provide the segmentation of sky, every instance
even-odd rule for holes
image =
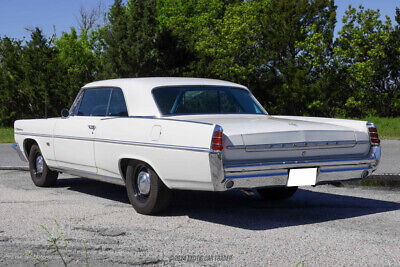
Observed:
[[[55,26],[57,36],[60,36],[62,32],[69,31],[71,26],[78,27],[76,20],[79,14],[80,7],[83,6],[90,10],[92,8],[96,6],[99,0],[0,0],[0,37],[6,36],[18,39],[29,38],[29,32],[25,30],[26,26],[32,28],[37,27],[41,28],[46,36],[50,36],[54,33],[53,26]],[[337,23],[335,31],[335,36],[342,25],[341,19],[349,4],[353,6],[358,7],[361,3],[365,8],[376,9],[380,9],[382,16],[388,15],[394,23],[395,10],[396,6],[400,7],[400,0],[336,0],[337,10]],[[113,0],[101,0],[104,11],[107,11],[109,6],[113,3]]]

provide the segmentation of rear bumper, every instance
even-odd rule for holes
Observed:
[[[210,153],[210,162],[212,178],[215,191],[224,191],[237,188],[247,189],[272,186],[286,186],[288,179],[290,169],[310,167],[318,167],[316,185],[348,180],[361,179],[366,177],[377,169],[381,155],[381,146],[372,146],[368,156],[361,158],[332,159],[324,160],[316,160],[273,162],[264,162],[235,164],[223,163],[221,154],[215,153]]]

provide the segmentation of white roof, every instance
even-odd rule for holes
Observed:
[[[127,103],[128,112],[130,116],[159,116],[161,115],[150,91],[154,88],[164,86],[180,86],[184,85],[203,86],[209,85],[210,86],[224,86],[239,87],[248,90],[246,87],[238,84],[226,81],[212,79],[171,77],[155,77],[153,78],[137,78],[115,79],[92,82],[84,86],[83,88],[98,87],[118,87],[122,89]]]

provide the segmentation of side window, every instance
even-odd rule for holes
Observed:
[[[109,99],[111,93],[111,89],[100,88],[98,89],[88,89],[84,91],[78,111],[76,115],[79,116],[105,116],[107,111]]]
[[[107,115],[108,116],[112,116],[127,117],[128,115],[126,104],[123,93],[121,89],[113,89],[113,90],[110,103],[109,111]]]

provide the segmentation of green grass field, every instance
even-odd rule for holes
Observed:
[[[14,141],[14,133],[13,128],[0,128],[0,143],[13,143]]]
[[[368,121],[375,123],[378,130],[379,135],[381,139],[400,139],[400,117],[392,118],[371,117],[367,117],[369,118],[362,119]]]
[[[400,117],[394,118],[369,117],[367,118],[361,119],[372,122],[376,124],[379,134],[381,139],[400,139]],[[14,128],[0,128],[0,143],[10,143],[14,142],[13,129]]]

